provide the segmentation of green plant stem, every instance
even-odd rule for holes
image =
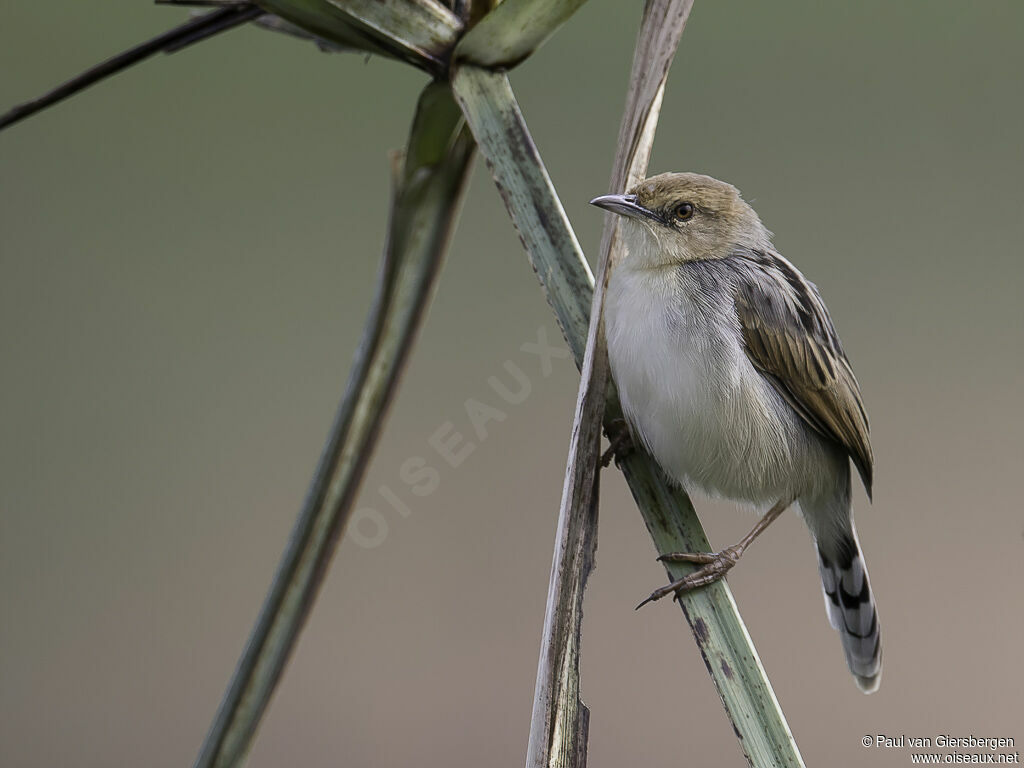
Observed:
[[[356,496],[358,487],[433,289],[460,207],[475,145],[445,84],[431,83],[421,95],[403,166],[394,168],[395,184],[389,230],[377,292],[346,390],[308,494],[255,627],[195,765],[199,768],[226,768],[242,764],[257,727],[311,608]]]
[[[463,64],[455,69],[452,86],[559,322],[578,365],[583,363],[594,280],[526,127],[506,75]],[[680,603],[748,761],[755,766],[801,767],[803,761],[726,582],[720,581],[706,588],[684,594]],[[653,461],[640,450],[624,458],[620,465],[659,553],[678,551],[710,551],[710,545],[686,494],[672,487]],[[605,414],[606,427],[622,414],[614,393],[610,392]],[[667,569],[674,579],[689,571],[688,565],[670,564]]]

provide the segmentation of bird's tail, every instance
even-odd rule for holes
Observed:
[[[881,655],[880,630],[876,607],[863,557],[852,523],[848,530],[832,541],[818,543],[819,565],[827,613],[831,624],[839,633],[849,669],[855,677],[858,687],[867,694],[878,690],[881,676]]]

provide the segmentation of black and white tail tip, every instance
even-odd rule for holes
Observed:
[[[876,607],[863,557],[855,533],[851,535],[845,536],[826,552],[819,544],[819,567],[829,621],[839,633],[849,669],[855,677],[858,686],[864,693],[872,693],[878,689],[882,672],[880,630]]]

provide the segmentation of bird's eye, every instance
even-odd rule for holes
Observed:
[[[688,202],[684,202],[676,207],[674,211],[674,216],[676,220],[681,221],[689,220],[694,215],[695,209],[694,205]]]

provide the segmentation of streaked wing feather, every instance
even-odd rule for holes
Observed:
[[[857,467],[869,496],[872,488],[873,460],[867,415],[863,405],[860,389],[824,304],[816,288],[778,254],[759,253],[741,254],[748,269],[738,270],[735,301],[747,354],[753,365],[761,372],[777,391],[811,427],[844,447]]]

